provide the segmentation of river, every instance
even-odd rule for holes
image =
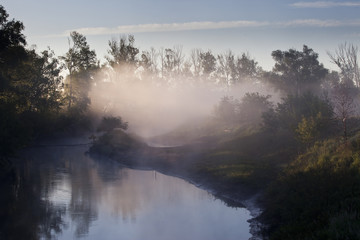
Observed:
[[[249,211],[244,208],[238,208],[230,207],[206,191],[195,186],[182,179],[147,170],[137,170],[126,168],[108,159],[97,159],[84,154],[89,147],[85,146],[70,147],[66,146],[29,148],[23,152],[15,165],[16,173],[13,177],[10,184],[2,184],[0,224],[0,239],[80,239],[109,240],[113,239],[134,240],[167,240],[194,239],[198,240],[233,239],[241,240],[251,238],[250,227],[248,221],[251,217]]]

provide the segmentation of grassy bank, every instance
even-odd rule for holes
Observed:
[[[283,171],[281,176],[268,187],[266,192],[263,197],[263,201],[264,211],[260,219],[268,225],[264,233],[272,239],[360,239],[360,135],[358,134],[351,138],[347,145],[341,144],[337,140],[333,139],[326,140],[322,142],[318,142],[304,153],[299,155],[293,163]]]

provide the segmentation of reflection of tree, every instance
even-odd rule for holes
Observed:
[[[56,206],[46,201],[44,205],[44,218],[43,222],[39,226],[39,231],[41,235],[43,235],[44,238],[49,239],[53,239],[55,234],[56,235],[62,232],[62,228],[66,226],[63,220],[63,217],[66,211],[66,210],[65,206],[61,207],[60,206]]]
[[[0,192],[0,203],[1,207],[0,214],[0,239],[37,239],[41,238],[50,239],[56,234],[60,233],[65,225],[63,219],[65,213],[66,207],[56,206],[41,197],[44,186],[48,186],[50,173],[45,171],[41,171],[39,167],[31,161],[27,161],[25,165],[16,169],[15,177],[6,181],[1,181]]]
[[[136,210],[140,209],[141,203],[139,200],[139,192],[145,192],[140,190],[134,185],[129,184],[128,181],[131,177],[126,169],[122,169],[118,164],[110,161],[99,158],[92,158],[94,164],[95,162],[96,176],[99,179],[98,183],[102,185],[97,188],[97,189],[102,191],[96,194],[101,197],[104,202],[106,202],[106,206],[111,208],[110,210],[113,217],[121,217],[124,222],[128,222],[129,220],[133,222],[136,220]],[[95,181],[95,175],[93,175],[93,179],[90,180],[93,182]]]
[[[89,232],[89,227],[90,229],[91,222],[97,219],[97,210],[94,205],[93,207],[92,200],[91,193],[90,193],[86,191],[78,191],[75,186],[75,188],[72,192],[72,196],[69,211],[70,209],[71,215],[71,217],[72,221],[76,223],[76,227],[75,234],[78,237],[85,235]]]
[[[155,177],[154,172],[146,171],[142,172],[128,169],[123,169],[116,164],[109,161],[93,160],[83,155],[84,149],[76,149],[66,150],[59,148],[37,150],[28,154],[32,159],[21,164],[16,170],[16,177],[8,185],[1,181],[0,191],[8,194],[0,194],[0,239],[50,239],[67,236],[74,233],[76,238],[87,235],[93,222],[98,220],[102,224],[112,224],[119,219],[125,222],[133,222],[137,220],[138,215],[147,218],[147,214],[151,214],[154,207],[162,210],[163,204],[170,201],[175,204],[182,201],[187,195],[182,181],[159,174]],[[97,220],[100,213],[113,219],[105,218]],[[67,224],[71,224],[74,229],[67,229]],[[65,200],[62,194],[66,194]]]

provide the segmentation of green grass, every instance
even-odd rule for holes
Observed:
[[[264,197],[264,203],[265,211],[260,218],[268,225],[267,234],[273,239],[288,239],[291,235],[291,239],[360,239],[360,160],[359,156],[360,150],[360,135],[358,134],[351,138],[346,146],[336,139],[328,139],[321,142],[317,142],[304,153],[299,155],[297,159],[289,166],[277,180],[272,183]]]

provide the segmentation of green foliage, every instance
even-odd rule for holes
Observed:
[[[308,93],[299,96],[289,95],[285,98],[282,99],[282,102],[278,103],[274,111],[271,110],[263,115],[264,125],[264,129],[272,129],[281,128],[291,132],[296,138],[297,134],[300,140],[310,141],[313,138],[326,136],[332,132],[331,127],[333,123],[333,112],[331,104],[326,100],[320,98],[308,92]]]
[[[311,116],[307,118],[303,117],[302,119],[295,130],[297,134],[297,137],[301,142],[306,143],[311,143],[320,138],[321,131],[324,131],[324,125],[327,123],[325,122],[329,119],[323,119],[322,115],[320,111],[315,117]]]
[[[267,231],[273,239],[357,239],[360,235],[360,201],[358,197],[360,194],[360,176],[359,153],[360,149],[358,143],[359,136],[352,139],[352,145],[345,148],[334,140],[327,140],[322,143],[318,142],[304,154],[300,155],[297,159],[285,172],[278,180],[273,183],[265,195],[265,199],[264,204],[265,210],[261,217],[267,225]]]

